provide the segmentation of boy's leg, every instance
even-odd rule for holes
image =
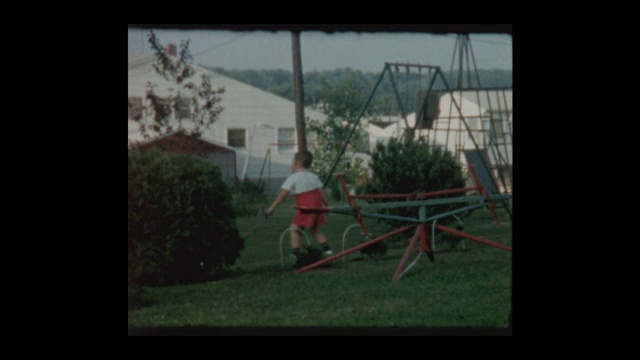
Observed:
[[[311,233],[313,234],[320,245],[322,245],[327,242],[325,235],[320,231],[319,226],[314,226],[316,227],[310,228]]]
[[[300,238],[299,231],[301,230],[299,226],[292,224],[291,223],[289,231],[292,253],[297,256],[299,255],[300,247]]]
[[[323,232],[320,231],[319,226],[320,225],[317,225],[311,228],[310,229],[310,230],[318,242],[322,247],[322,248],[326,255],[329,255],[334,254],[333,253],[329,245]]]

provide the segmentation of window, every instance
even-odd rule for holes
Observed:
[[[142,116],[142,98],[140,97],[129,97],[128,100],[128,118],[131,119],[136,120],[140,120]]]
[[[294,128],[278,128],[278,152],[282,152],[286,153],[295,152],[295,148],[296,144],[295,139],[295,133]]]
[[[241,148],[245,148],[246,146],[246,129],[228,129],[227,132],[227,143],[229,146]]]
[[[178,119],[186,119],[190,118],[191,114],[191,111],[190,98],[186,98],[185,97],[177,99],[177,106],[175,114],[175,118]]]

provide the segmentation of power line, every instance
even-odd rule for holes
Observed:
[[[239,39],[244,36],[248,35],[249,33],[250,32],[246,32],[232,39],[217,45],[211,48],[207,49],[195,54],[193,54],[194,57],[197,56],[201,55],[207,52],[209,52],[216,49],[228,44]]]
[[[193,57],[201,55],[207,52],[209,52],[228,44],[239,39],[244,36],[248,35],[249,33],[250,32],[246,32],[234,38],[210,48],[194,54],[192,55]],[[140,60],[139,60],[129,66],[129,69],[136,67],[142,64],[151,60],[153,59],[149,58],[145,58]],[[134,77],[140,74],[136,74],[128,77]]]
[[[478,42],[489,43],[503,45],[508,45],[510,46],[512,44],[505,42],[496,41],[488,40],[483,40],[475,38],[473,38],[472,42]]]

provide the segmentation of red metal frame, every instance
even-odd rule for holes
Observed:
[[[440,230],[454,234],[468,239],[482,243],[486,245],[510,252],[512,252],[512,248],[508,246],[493,242],[483,238],[457,230],[447,227],[440,225],[436,225],[435,227]]]
[[[403,274],[403,270],[408,259],[410,255],[418,240],[420,240],[420,248],[418,257],[422,253],[426,253],[431,262],[434,262],[434,255],[428,240],[428,233],[425,224],[421,224],[416,227],[416,231],[409,244],[406,249],[402,259],[399,264],[395,273],[391,281],[397,282]]]
[[[353,208],[356,213],[355,217],[360,225],[364,235],[368,238],[369,234],[367,229],[362,220],[362,215],[357,204],[355,199],[350,193],[347,187],[342,174],[336,174],[336,175],[345,195],[346,196],[350,206]]]
[[[300,273],[311,270],[337,259],[364,248],[370,245],[384,240],[401,233],[415,226],[416,228],[414,235],[409,243],[392,279],[394,282],[398,281],[403,274],[403,270],[408,259],[418,240],[420,240],[420,247],[418,257],[414,260],[414,264],[422,253],[426,253],[430,260],[434,262],[434,255],[428,240],[428,233],[425,223],[416,226],[414,225],[405,226],[336,254],[299,269],[295,272]],[[471,164],[469,169],[476,187],[470,188],[454,189],[422,193],[398,194],[358,195],[351,195],[347,187],[342,174],[336,174],[336,175],[349,204],[354,210],[356,214],[354,216],[358,222],[364,234],[368,239],[369,234],[362,220],[363,216],[356,202],[356,199],[392,199],[396,198],[405,199],[418,198],[475,191],[485,197],[489,204],[489,208],[496,224],[500,224],[493,202],[488,193],[479,180]],[[511,252],[512,248],[508,246],[493,242],[483,238],[440,225],[435,225],[437,229],[447,232],[503,250]],[[323,212],[329,212],[331,208],[323,208],[321,209],[308,209]]]
[[[434,196],[444,195],[448,194],[463,193],[469,191],[474,191],[478,188],[462,188],[460,189],[453,189],[422,193],[395,194],[388,194],[354,195],[350,196],[351,198],[356,199],[389,199],[398,198],[403,199],[420,198],[424,198]]]
[[[318,267],[332,261],[347,255],[351,253],[366,247],[370,245],[384,240],[392,236],[399,234],[412,227],[412,225],[401,228],[390,232],[374,239],[368,241],[346,250],[339,253],[331,256],[302,268],[296,270],[297,273],[301,273]]]

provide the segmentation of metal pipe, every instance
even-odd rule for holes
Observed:
[[[443,195],[459,193],[463,193],[469,191],[474,191],[478,189],[475,187],[471,188],[454,189],[444,190],[422,193],[395,194],[390,194],[358,195],[353,195],[352,198],[357,199],[364,199],[387,198],[410,198],[427,197]]]
[[[443,213],[436,215],[427,218],[425,222],[447,217],[455,214],[464,212],[484,207],[487,205],[483,203],[479,204],[471,205],[461,208]]]
[[[457,81],[458,79],[458,84],[457,89],[461,89],[462,87],[463,79],[463,75],[464,55],[463,50],[465,46],[465,39],[466,39],[464,34],[459,34],[458,37],[460,38],[459,61],[459,71]]]
[[[349,230],[354,227],[359,226],[360,226],[359,222],[358,224],[353,224],[348,227],[347,228],[343,234],[342,239],[342,251],[346,250],[345,249],[345,244],[346,236]],[[347,261],[346,260],[346,257],[343,257],[343,262]]]
[[[473,62],[474,67],[479,88],[482,88],[479,76],[477,69],[476,60],[475,62],[475,57],[471,43],[471,41],[469,41],[469,47],[471,51],[471,55]]]
[[[300,273],[305,272],[313,269],[332,261],[364,248],[370,245],[384,240],[390,237],[401,233],[414,226],[413,225],[409,225],[393,231],[376,238],[363,243],[356,246],[347,250],[331,256],[302,268],[299,269],[295,272]]]
[[[421,221],[419,219],[413,218],[385,214],[369,213],[361,213],[363,217],[368,217],[381,219],[392,220],[407,221],[411,222],[418,223]]]
[[[465,51],[467,66],[467,75],[468,85],[471,86],[471,69],[469,55],[469,51],[470,41],[468,33],[464,36],[466,37],[465,46]],[[477,73],[477,68],[476,71]]]
[[[500,201],[509,199],[513,196],[510,194],[502,194],[500,195],[478,195],[449,198],[423,200],[405,201],[365,204],[359,207],[360,210],[372,210],[405,207],[410,207],[429,206],[446,204],[465,203],[477,202],[485,200]],[[322,208],[310,208],[294,206],[295,209],[298,209],[305,213],[313,213],[326,212],[337,213],[345,215],[356,215],[356,213],[351,206],[346,206]]]
[[[452,82],[453,70],[455,59],[456,54],[458,46],[459,40],[459,36],[456,36],[456,39],[454,45],[454,51],[452,57],[450,68],[450,77],[449,82]],[[436,70],[436,74],[437,76],[437,72]]]
[[[416,114],[415,121],[413,129],[415,130],[417,128],[418,122],[418,118],[419,118],[418,114],[422,114],[423,113],[425,108],[428,101],[429,96],[431,93],[432,88],[436,78],[435,76],[431,78],[427,91],[422,101],[419,111],[420,112]],[[434,136],[434,140],[435,142],[435,138]]]
[[[355,217],[360,225],[365,236],[369,235],[365,225],[362,220],[362,216],[359,209],[355,199],[353,199],[345,182],[342,174],[336,174],[336,175],[346,197],[348,202],[356,213]]]
[[[354,121],[353,127],[349,135],[345,141],[326,179],[323,185],[323,189],[326,187],[334,171],[348,144],[350,139],[354,133],[365,110],[371,101],[376,90],[382,80],[385,73],[389,68],[385,65],[385,67],[366,102],[360,111],[355,122]]]
[[[485,91],[487,98],[489,108],[490,122],[490,128],[491,132],[489,149],[490,149],[493,156],[499,166],[500,162],[499,155],[500,155],[498,135],[496,128],[496,118],[494,114],[489,91]],[[487,169],[490,173],[493,178],[493,172],[495,170],[488,166],[487,165]],[[492,180],[497,190],[499,187],[496,180]],[[500,120],[499,125],[502,130],[502,123]],[[497,170],[498,177],[501,175]],[[504,187],[504,180],[502,184]]]
[[[497,113],[500,120],[501,138],[497,143],[498,155],[499,155],[496,171],[501,182],[504,188],[506,189],[506,183],[504,175],[504,171],[502,171],[508,163],[508,147],[507,147],[505,134],[504,127],[505,129],[504,120],[507,118],[504,116],[505,112],[502,109],[500,98],[499,94],[496,91],[496,97],[498,109]],[[501,151],[500,145],[503,145],[504,151],[504,156]]]
[[[289,228],[284,231],[281,235],[279,245],[280,243],[280,253],[281,267],[284,268],[284,260],[282,244],[284,239],[285,235],[293,229],[294,229],[298,231],[303,234],[307,242],[307,245],[310,246],[310,241],[308,235],[302,230],[296,227],[290,226]]]
[[[425,65],[420,64],[400,63],[393,63],[385,62],[385,66],[398,66],[413,67],[424,68],[435,69],[439,69],[440,67],[441,66]]]
[[[390,78],[392,86],[392,88],[396,97],[396,102],[397,100],[401,113],[401,115],[405,123],[405,128],[409,128],[408,119],[407,121],[406,115],[403,104],[400,97],[394,77],[392,71],[389,71]]]
[[[399,264],[395,273],[392,279],[393,283],[394,282],[398,281],[405,263],[406,263],[407,260],[417,241],[421,227],[419,225],[416,229],[415,233],[406,249],[402,259]]]
[[[479,152],[480,152],[480,150],[467,123],[463,116],[461,119],[463,122],[469,134],[470,139],[471,139],[475,149]],[[442,79],[446,89],[447,92],[453,93],[453,92],[450,88],[444,76],[440,70],[436,70],[436,75],[438,75],[439,74]],[[452,100],[457,109],[461,115],[462,117],[462,112],[460,107],[455,100],[453,96],[452,95]],[[482,156],[480,156],[480,159],[486,168],[489,168],[484,160]]]
[[[405,270],[402,271],[398,277],[398,280],[408,272],[418,261],[421,257],[423,253],[424,252],[419,252],[418,254],[411,263],[407,266]]]
[[[482,243],[486,245],[510,252],[512,252],[512,248],[508,246],[504,245],[473,235],[460,231],[447,227],[440,225],[435,226],[440,230],[454,234],[468,239]]]
[[[506,115],[507,117],[507,121],[509,140],[509,146],[512,147],[512,140],[513,142],[512,134],[512,130],[511,121],[512,113],[509,109],[509,108],[506,96],[505,90],[502,90],[502,94],[504,99]],[[513,181],[511,170],[512,163],[512,159],[510,160],[508,153],[507,155],[507,161],[509,165],[509,181],[510,187],[512,187]]]

